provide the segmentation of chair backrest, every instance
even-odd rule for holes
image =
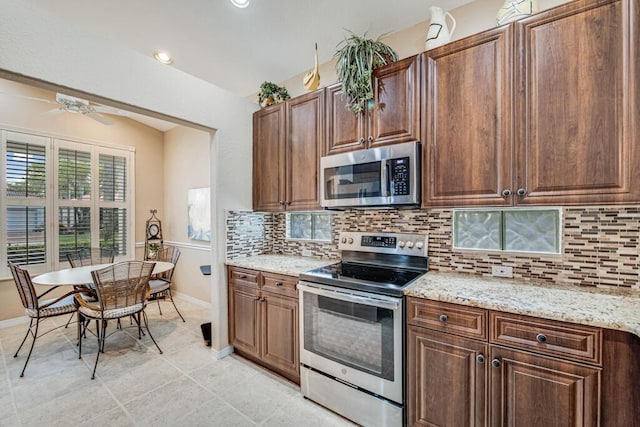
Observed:
[[[125,261],[96,271],[92,271],[92,277],[95,286],[99,304],[102,310],[107,310],[118,309],[133,306],[144,302],[147,296],[148,288],[148,283],[155,264],[154,262],[136,261]]]
[[[72,268],[83,266],[106,264],[113,263],[114,259],[114,251],[110,249],[96,248],[81,248],[76,251],[67,254],[67,258]]]
[[[37,294],[31,280],[31,277],[28,271],[11,262],[9,262],[10,269],[24,308],[36,310],[38,307],[38,301]]]
[[[157,256],[157,260],[160,261],[170,262],[174,264],[174,268],[162,273],[161,273],[156,276],[171,283],[174,270],[179,258],[180,258],[181,252],[179,248],[174,246],[163,246],[158,252]]]

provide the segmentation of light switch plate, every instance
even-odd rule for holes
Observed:
[[[492,275],[496,277],[501,277],[512,278],[513,276],[513,269],[511,266],[507,266],[496,265],[492,266]]]

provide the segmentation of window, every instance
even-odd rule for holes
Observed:
[[[454,239],[453,243],[454,249],[470,249],[519,252],[551,253],[556,254],[560,252],[560,208],[552,209],[527,209],[493,210],[454,210],[453,229]]]
[[[0,241],[4,242],[0,250],[0,276],[8,275],[8,261],[32,265],[32,271],[36,273],[67,266],[66,254],[81,248],[98,246],[115,250],[117,256],[125,256],[132,253],[134,242],[129,241],[131,219],[127,216],[132,212],[129,180],[132,175],[133,153],[130,149],[109,148],[91,144],[0,130],[2,138],[1,154],[4,160],[0,166],[0,194],[0,210],[7,214],[0,216]]]
[[[286,222],[286,238],[294,240],[332,241],[332,233],[331,222],[332,214],[325,212],[305,212],[303,213],[287,213]]]

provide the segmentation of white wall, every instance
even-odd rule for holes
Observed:
[[[0,0],[0,75],[10,78],[24,77],[31,82],[41,81],[95,95],[104,102],[111,100],[159,113],[217,130],[212,141],[212,221],[216,225],[215,242],[211,256],[214,272],[211,277],[212,313],[213,330],[212,343],[214,349],[220,350],[227,346],[226,291],[224,272],[224,209],[251,209],[251,168],[252,114],[258,106],[197,78],[170,67],[161,65],[151,58],[71,26],[19,1]]]

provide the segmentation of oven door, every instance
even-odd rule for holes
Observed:
[[[402,327],[403,309],[402,298],[397,298],[338,288],[307,282],[300,282],[300,339],[301,345],[300,360],[303,365],[401,404],[403,400],[402,361]]]

